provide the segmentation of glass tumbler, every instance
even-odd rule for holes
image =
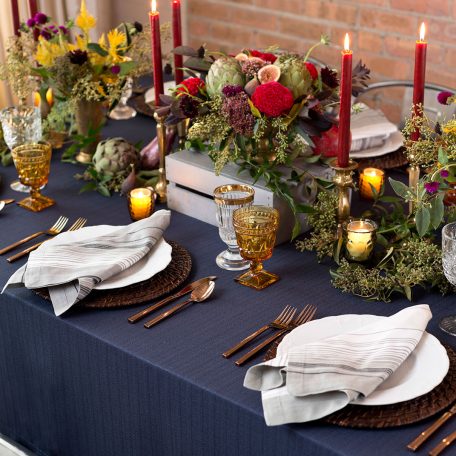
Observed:
[[[442,230],[442,263],[445,276],[450,283],[456,286],[456,222],[453,222],[444,226]],[[439,325],[441,329],[450,334],[456,336],[456,315],[451,315],[442,319]]]
[[[0,119],[2,126],[5,142],[9,148],[11,150],[20,145],[28,143],[36,143],[42,139],[42,130],[40,108],[29,106],[7,107],[0,112]],[[14,181],[10,185],[13,190],[26,193],[29,193],[29,187],[25,186],[18,181]]]
[[[233,215],[233,224],[240,251],[240,255],[245,259],[250,261],[250,270],[235,278],[240,284],[259,290],[263,289],[279,280],[279,276],[263,269],[262,262],[271,258],[279,225],[279,212],[274,208],[263,206],[253,206],[237,209]]]
[[[216,212],[219,229],[219,234],[223,242],[227,244],[228,248],[219,254],[216,259],[217,264],[221,269],[236,271],[247,269],[249,266],[249,261],[242,258],[239,253],[239,250],[233,225],[233,212],[237,209],[249,206],[253,203],[254,197],[254,189],[250,186],[242,184],[228,184],[217,187],[214,191],[214,200],[216,204]]]

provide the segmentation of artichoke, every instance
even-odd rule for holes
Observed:
[[[280,69],[281,71],[279,82],[292,91],[295,100],[300,97],[304,96],[308,93],[313,81],[311,76],[305,65],[304,61],[300,58],[296,56],[280,56],[275,63]]]
[[[135,147],[122,138],[111,138],[100,142],[93,157],[93,164],[97,173],[107,176],[117,177],[120,175],[128,175],[131,170],[131,164],[135,169],[139,163],[139,154]]]
[[[229,57],[224,57],[216,60],[210,67],[206,80],[206,87],[208,93],[211,98],[217,95],[221,94],[222,89],[227,85],[239,85],[244,87],[245,83],[245,77],[242,72],[240,64],[236,59]]]

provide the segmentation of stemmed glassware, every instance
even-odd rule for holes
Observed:
[[[51,146],[46,143],[31,143],[18,146],[12,150],[12,155],[15,166],[22,184],[30,187],[30,196],[19,202],[18,205],[30,210],[37,212],[55,204],[54,200],[40,194],[40,187],[47,183],[50,170],[50,164],[52,152]]]
[[[456,221],[443,227],[442,232],[442,264],[444,273],[447,279],[452,285],[456,285]],[[442,319],[440,323],[440,328],[450,334],[456,336],[456,315],[451,315]]]
[[[247,269],[249,266],[249,261],[244,259],[240,256],[233,225],[233,212],[237,209],[249,206],[253,203],[254,197],[254,189],[250,186],[242,184],[228,184],[217,187],[214,191],[214,199],[217,210],[216,214],[219,227],[219,234],[222,240],[227,244],[228,248],[219,254],[216,259],[216,263],[220,268],[234,271]]]
[[[250,269],[236,278],[235,280],[242,284],[259,290],[263,289],[279,280],[279,276],[263,269],[262,262],[270,258],[275,244],[276,236],[279,224],[279,213],[276,209],[269,207],[251,205],[253,206],[237,209],[233,214],[233,224],[240,251],[240,255],[245,259],[250,261]]]
[[[41,116],[39,108],[30,106],[20,106],[16,107],[10,107],[0,111],[0,119],[2,126],[5,142],[9,148],[11,150],[20,145],[28,143],[36,143],[41,140],[42,136]],[[20,192],[29,193],[29,187],[23,185],[18,181],[13,181],[10,185],[13,190]]]
[[[122,92],[121,96],[118,103],[115,107],[109,114],[109,118],[116,120],[127,120],[135,117],[137,113],[135,109],[127,105],[127,103],[132,94],[133,81],[131,77],[127,78],[124,86]]]

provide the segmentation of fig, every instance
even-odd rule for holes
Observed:
[[[247,60],[251,62],[252,62],[256,63],[260,65],[264,65],[267,63],[264,60],[258,57],[249,57]]]
[[[245,86],[244,89],[246,93],[250,96],[252,96],[257,87],[260,85],[257,79],[255,78],[254,78],[248,82]]]
[[[279,67],[271,64],[270,64],[261,68],[258,73],[258,78],[260,83],[263,84],[271,82],[276,82],[280,79],[281,72]]]
[[[245,53],[241,52],[242,53],[238,53],[235,57],[236,60],[240,62],[245,61],[249,59],[247,55]]]

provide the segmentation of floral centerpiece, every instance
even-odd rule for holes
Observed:
[[[165,106],[159,110],[164,113],[169,112],[168,123],[176,123],[188,117],[192,122],[188,134],[187,147],[194,147],[208,152],[215,164],[215,170],[218,174],[226,163],[235,162],[243,169],[248,169],[255,180],[263,176],[268,187],[288,202],[294,214],[311,210],[293,199],[290,186],[299,183],[305,171],[294,169],[293,163],[300,157],[309,162],[316,162],[320,157],[313,156],[308,146],[312,144],[311,137],[330,129],[336,121],[333,108],[338,102],[339,81],[337,72],[328,67],[318,68],[309,61],[310,53],[317,45],[328,45],[328,37],[322,36],[320,41],[304,55],[287,53],[273,48],[263,51],[246,48],[234,56],[209,53],[203,48],[196,50],[182,48],[176,50],[190,56],[190,69],[200,72],[208,72],[205,80],[195,77],[188,78],[169,96],[161,97]],[[368,73],[363,65],[359,64],[354,71],[354,91],[359,90],[365,82]],[[293,235],[299,234],[299,225],[295,224]]]

